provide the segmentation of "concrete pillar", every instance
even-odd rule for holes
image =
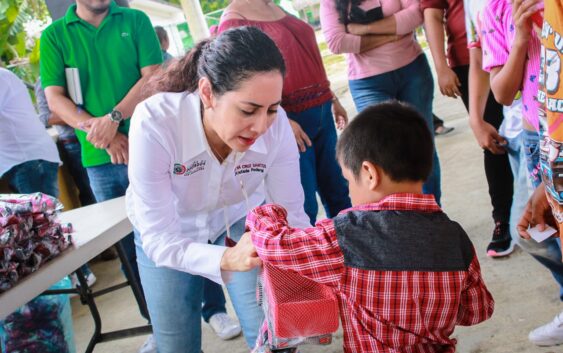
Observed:
[[[45,0],[47,7],[53,21],[57,20],[65,15],[67,10],[70,5],[76,2],[73,0]],[[121,6],[129,7],[128,0],[116,0],[116,3]]]
[[[186,18],[187,22],[191,35],[194,39],[194,43],[202,39],[209,37],[210,35],[209,29],[205,20],[200,4],[198,0],[180,0],[181,5]]]

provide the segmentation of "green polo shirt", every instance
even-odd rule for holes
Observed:
[[[55,86],[66,87],[65,68],[78,68],[84,104],[82,108],[94,117],[101,117],[109,113],[122,100],[141,77],[141,68],[162,63],[162,55],[158,39],[149,18],[142,11],[119,7],[112,1],[108,14],[98,28],[77,17],[75,4],[71,6],[64,17],[52,23],[42,34],[40,45],[40,63],[42,87]],[[104,149],[98,149],[86,140],[86,132],[75,130],[82,147],[82,161],[85,168],[110,163],[110,157]],[[128,134],[130,118],[122,122],[119,128],[120,133]]]

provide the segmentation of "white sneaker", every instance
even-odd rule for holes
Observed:
[[[156,341],[155,340],[153,334],[152,334],[148,336],[146,340],[142,346],[139,350],[138,353],[157,353]]]
[[[535,329],[529,333],[529,340],[536,345],[541,346],[551,346],[558,345],[563,343],[563,311],[550,322],[546,324]]]
[[[238,336],[241,332],[241,327],[237,320],[231,318],[225,313],[217,313],[212,316],[209,320],[209,324],[218,337],[224,340],[228,340]]]
[[[86,280],[89,287],[93,286],[95,283],[97,279],[93,273],[91,272],[86,273],[88,274],[85,273]],[[80,284],[78,280],[77,275],[73,273],[70,277],[71,279],[71,284],[73,288],[75,288],[79,286]]]

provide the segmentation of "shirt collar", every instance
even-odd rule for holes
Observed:
[[[187,117],[182,120],[182,125],[183,131],[187,136],[184,140],[182,154],[185,161],[191,159],[205,151],[212,153],[206,138],[200,114],[200,109],[201,101],[197,93],[188,94],[187,98],[189,101],[190,109],[183,110],[192,117]],[[258,153],[267,154],[266,145],[264,141],[264,135],[260,136],[248,150]],[[186,123],[189,118],[195,119],[192,124]],[[230,153],[228,159],[234,154]]]
[[[436,212],[440,212],[442,211],[439,205],[437,204],[433,195],[409,193],[395,193],[387,196],[378,202],[376,203],[365,204],[349,208],[345,210],[341,211],[341,213],[345,213],[353,211],[384,211],[388,210],[405,211]]]
[[[76,4],[72,4],[68,9],[65,15],[65,22],[67,25],[76,22],[83,20],[76,14]],[[123,9],[119,6],[113,1],[111,1],[109,8],[108,13],[106,17],[112,15],[119,14],[123,12]]]

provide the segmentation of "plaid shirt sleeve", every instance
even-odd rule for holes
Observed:
[[[259,256],[264,261],[282,269],[296,272],[314,281],[331,286],[337,286],[344,271],[344,259],[337,240],[333,220],[327,219],[317,222],[315,227],[303,229],[291,228],[288,224],[286,210],[281,206],[269,204],[255,208],[247,216],[246,225],[252,235],[252,240]]]
[[[491,294],[486,287],[481,276],[480,266],[476,254],[473,259],[468,270],[468,274],[464,289],[461,294],[461,300],[460,309],[458,313],[457,322],[458,325],[468,326],[477,324],[488,319],[492,316],[494,309],[494,301]]]

